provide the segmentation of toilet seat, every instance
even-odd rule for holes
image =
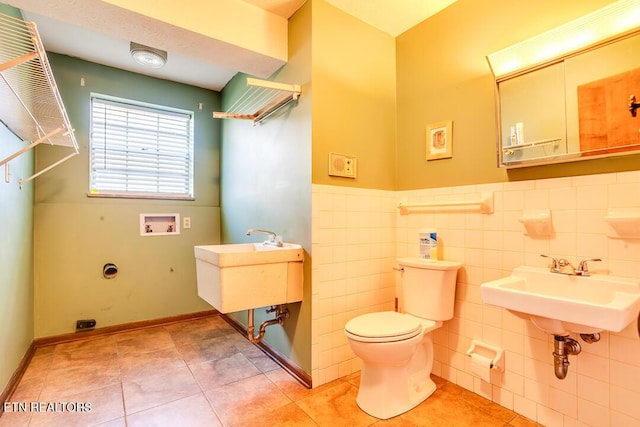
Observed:
[[[399,341],[409,339],[421,333],[423,329],[421,320],[409,315],[392,311],[387,311],[383,312],[369,313],[354,318],[347,322],[345,326],[345,333],[352,339],[363,342],[388,342]]]

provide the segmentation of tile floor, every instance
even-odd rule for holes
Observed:
[[[529,427],[538,425],[490,401],[437,377],[438,390],[426,401],[409,412],[388,420],[379,420],[361,411],[355,404],[359,375],[353,375],[310,390],[305,388],[278,365],[218,316],[211,317],[39,348],[10,400],[10,408],[0,418],[0,427],[39,426],[102,426],[106,427],[171,426],[197,427],[202,426],[460,426],[500,426]],[[20,411],[20,402],[27,406],[27,411]],[[48,411],[55,407],[57,412]]]

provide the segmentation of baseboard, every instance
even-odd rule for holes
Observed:
[[[265,342],[263,341],[256,344],[258,347],[270,356],[284,369],[288,372],[305,387],[311,389],[312,387],[312,380],[311,376],[301,369],[301,368],[294,364],[285,356],[276,349]],[[247,329],[243,324],[232,318],[222,313],[220,317],[226,321],[240,333],[247,337]]]
[[[15,371],[0,395],[0,403],[7,402],[17,387],[33,356],[35,352],[36,348],[35,344],[32,340],[32,342],[28,348]],[[0,408],[0,417],[4,411],[4,403]]]
[[[209,317],[220,313],[216,310],[205,311],[185,314],[123,324],[59,335],[46,337],[36,338],[35,341],[36,348],[68,342],[85,339],[89,337],[93,337],[113,334],[128,331],[149,328],[189,320],[194,320],[200,318]]]

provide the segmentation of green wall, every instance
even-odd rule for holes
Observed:
[[[193,245],[219,243],[219,125],[212,117],[212,111],[219,109],[219,94],[208,90],[143,76],[61,55],[49,54],[51,65],[80,147],[80,154],[41,176],[36,181],[35,206],[35,336],[40,337],[74,332],[76,319],[94,318],[101,327],[212,309],[197,296]],[[88,198],[88,160],[90,97],[91,92],[99,93],[188,110],[195,111],[195,201],[182,201],[135,199]],[[140,213],[178,213],[191,218],[192,229],[183,229],[178,236],[139,236],[139,217]],[[49,164],[59,157],[59,147],[42,146],[37,149],[38,166]],[[119,267],[118,277],[108,280],[102,276],[103,265],[112,262]],[[196,108],[199,102],[205,104],[202,112]]]
[[[34,160],[33,152],[29,151],[9,162],[9,182],[5,182],[5,166],[0,167],[0,223],[3,227],[0,236],[0,392],[2,392],[33,341],[34,333],[33,308],[33,203],[34,193],[32,184],[26,184],[22,189],[17,182],[33,174]],[[0,122],[0,159],[4,159],[27,146]],[[23,19],[18,10],[0,3],[0,13]]]
[[[399,36],[396,41],[397,55],[397,167],[398,175],[396,189],[401,190],[587,174],[637,169],[640,156],[587,161],[506,171],[497,167],[496,142],[496,122],[493,79],[484,56],[511,45],[609,4],[613,0],[568,0],[560,2],[552,0],[526,1],[500,0],[459,0],[450,6]],[[453,158],[431,161],[425,159],[426,126],[430,123],[453,119]]]
[[[21,189],[17,181],[32,175],[34,158],[31,150],[9,162],[10,182],[5,183],[5,166],[0,167],[2,179],[0,183],[0,223],[2,227],[0,234],[0,329],[0,392],[2,391],[29,347],[34,337],[33,306],[33,184],[27,184]],[[19,139],[0,122],[0,159],[6,158],[24,147],[27,144]]]
[[[264,240],[264,235],[245,236],[246,230],[253,227],[271,230],[282,235],[286,242],[301,244],[305,250],[304,283],[303,302],[288,305],[291,315],[283,327],[271,326],[266,329],[265,341],[306,372],[311,373],[311,267],[310,263],[311,239],[311,108],[312,102],[310,60],[310,28],[311,12],[310,5],[306,4],[289,20],[289,62],[271,78],[276,81],[301,85],[302,94],[295,106],[288,107],[255,127],[250,121],[238,120],[223,120],[221,171],[222,243],[258,242]],[[223,90],[223,108],[232,104],[245,90],[246,75],[238,74]],[[255,325],[259,326],[264,320],[273,318],[272,314],[266,315],[264,310],[255,310]],[[247,325],[247,311],[232,314],[233,318]]]

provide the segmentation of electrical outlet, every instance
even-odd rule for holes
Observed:
[[[77,320],[76,323],[76,331],[78,331],[92,329],[96,326],[96,320],[94,319],[86,319],[84,320]]]
[[[191,221],[190,217],[183,217],[183,228],[186,229],[190,229],[191,227]]]

